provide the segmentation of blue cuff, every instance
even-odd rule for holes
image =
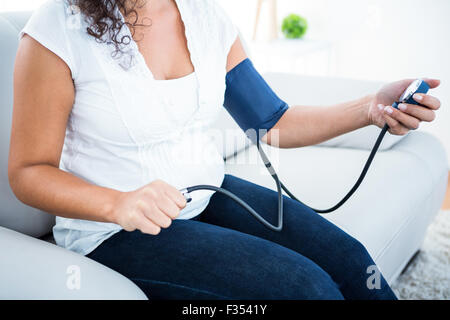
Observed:
[[[241,128],[248,135],[249,131],[256,132],[258,141],[260,138],[260,131],[266,132],[273,128],[287,110],[289,108],[288,104],[279,98],[262,77],[255,69],[251,60],[247,58],[231,70],[226,77],[226,88],[224,106],[229,113]]]

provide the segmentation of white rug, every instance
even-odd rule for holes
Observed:
[[[441,211],[429,228],[423,245],[419,254],[408,267],[406,271],[402,274],[392,286],[399,299],[405,300],[430,299],[450,299],[450,211]]]

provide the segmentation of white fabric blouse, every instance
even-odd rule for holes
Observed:
[[[93,184],[122,191],[135,190],[159,178],[179,189],[198,184],[208,184],[220,186],[224,177],[224,162],[208,131],[219,114],[224,99],[227,55],[237,36],[237,29],[214,0],[175,0],[184,23],[188,47],[195,72],[183,78],[171,80],[155,80],[136,44],[132,39],[129,28],[122,28],[122,35],[130,35],[131,43],[122,47],[127,53],[113,58],[114,46],[99,42],[86,33],[87,23],[77,9],[63,0],[50,0],[35,12],[22,31],[20,37],[27,34],[60,57],[70,68],[75,88],[75,100],[69,119],[59,168]],[[57,217],[53,232],[57,244],[84,255],[88,254],[104,241],[122,229],[115,224]],[[193,193],[193,200],[180,214],[180,219],[189,219],[201,213],[207,205],[212,193],[206,191]],[[52,96],[58,92],[48,92]]]

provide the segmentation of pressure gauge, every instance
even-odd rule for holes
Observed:
[[[411,98],[417,91],[421,85],[423,81],[424,80],[418,79],[411,83],[402,95],[399,100],[399,102],[405,102]]]
[[[430,88],[428,84],[424,81],[420,79],[417,79],[412,82],[404,92],[401,96],[398,102],[396,102],[392,105],[394,108],[398,108],[398,104],[403,103],[409,104],[418,105],[419,103],[413,99],[414,94],[419,93],[426,94]]]

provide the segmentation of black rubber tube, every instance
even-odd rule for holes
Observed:
[[[341,207],[345,203],[346,203],[359,187],[363,181],[371,165],[384,137],[389,128],[386,124],[381,131],[359,177],[354,185],[341,201],[340,201],[334,206],[328,209],[315,209],[305,204],[292,194],[284,184],[279,180],[278,176],[266,154],[261,147],[258,140],[257,148],[265,166],[276,183],[278,191],[278,226],[273,225],[266,220],[244,201],[234,194],[227,190],[219,187],[208,185],[199,185],[186,188],[187,194],[198,190],[207,190],[219,192],[227,196],[239,204],[251,214],[266,227],[274,231],[281,231],[283,227],[283,197],[282,190],[284,190],[289,197],[297,201],[310,208],[317,213],[322,214],[326,214],[334,211]]]
[[[200,190],[206,190],[215,191],[223,194],[227,196],[239,204],[251,214],[260,222],[265,226],[270,229],[274,231],[281,231],[283,226],[283,203],[282,198],[281,183],[280,183],[279,189],[278,194],[279,192],[278,207],[278,226],[275,226],[270,223],[261,216],[250,206],[244,201],[234,194],[227,190],[222,188],[210,185],[198,185],[186,188],[187,192],[189,193]]]
[[[343,198],[342,200],[332,207],[327,209],[319,209],[313,208],[305,204],[292,194],[282,182],[280,182],[283,189],[289,197],[301,203],[310,208],[316,212],[320,214],[326,214],[334,211],[341,207],[345,203],[346,203],[359,187],[363,181],[369,169],[378,150],[385,135],[389,128],[386,124],[381,131],[370,154],[360,175],[356,182],[347,194]],[[264,154],[265,158],[268,159],[265,155],[263,149],[259,148],[260,153]]]

